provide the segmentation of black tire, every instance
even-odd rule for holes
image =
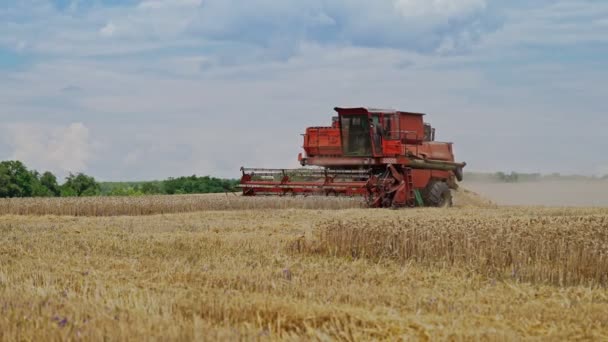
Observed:
[[[446,182],[440,181],[431,181],[423,193],[423,199],[426,206],[433,207],[452,207],[453,204],[451,191],[449,187]]]

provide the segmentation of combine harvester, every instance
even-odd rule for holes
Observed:
[[[265,169],[243,168],[240,186],[245,196],[269,195],[291,195],[364,196],[368,206],[374,208],[391,208],[420,206],[443,207],[452,205],[451,189],[458,189],[457,181],[462,181],[465,164],[455,162],[452,143],[435,142],[435,129],[423,121],[424,114],[387,110],[360,108],[334,108],[338,114],[330,127],[309,127],[304,135],[304,154],[297,157],[304,169]]]

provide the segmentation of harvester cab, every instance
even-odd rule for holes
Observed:
[[[423,119],[424,114],[400,112],[389,110],[358,108],[336,108],[335,110],[339,113],[340,131],[344,156],[357,157],[381,157],[399,155],[401,151],[401,144],[408,143],[416,144],[424,140],[426,134]]]
[[[390,110],[359,108],[334,108],[339,116],[332,118],[332,125],[328,127],[308,127],[304,136],[304,154],[297,157],[304,168],[295,170],[273,169],[242,169],[243,174],[241,184],[244,195],[331,195],[364,196],[368,205],[372,207],[439,206],[451,206],[451,189],[457,188],[457,181],[462,181],[462,169],[467,164],[454,162],[453,143],[435,142],[435,130],[423,120],[425,114]]]

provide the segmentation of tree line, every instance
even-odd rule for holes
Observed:
[[[235,187],[239,184],[238,180],[223,179],[206,176],[201,177],[194,175],[186,177],[172,178],[162,181],[140,182],[110,182],[101,184],[102,190],[102,194],[112,196],[131,196],[154,195],[205,194],[210,193],[217,193],[234,192],[238,189]]]
[[[210,177],[199,177],[195,175],[187,177],[171,178],[163,181],[106,183],[97,181],[94,177],[81,173],[74,174],[70,173],[62,184],[59,183],[57,177],[49,171],[41,173],[35,170],[29,170],[21,161],[2,161],[0,165],[0,198],[35,197],[73,197],[96,196],[137,196],[141,195],[214,193],[233,192],[238,184],[238,180],[228,180]]]

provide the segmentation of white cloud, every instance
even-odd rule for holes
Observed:
[[[328,124],[334,105],[363,105],[425,111],[443,139],[455,140],[458,158],[470,162],[472,169],[532,169],[568,172],[559,154],[580,156],[578,164],[584,173],[593,170],[595,156],[602,154],[607,94],[605,61],[588,62],[592,51],[601,57],[602,49],[581,52],[580,42],[607,42],[605,21],[608,4],[571,0],[579,5],[529,5],[498,14],[497,27],[485,27],[483,21],[496,15],[499,2],[476,0],[308,0],[204,0],[149,0],[130,7],[79,6],[77,13],[35,12],[29,22],[12,23],[0,35],[0,44],[13,49],[22,41],[27,42],[24,52],[55,58],[41,58],[19,71],[6,71],[0,78],[0,122],[19,121],[45,122],[47,126],[15,124],[0,151],[8,158],[7,147],[35,169],[74,170],[87,167],[94,176],[113,180],[159,178],[192,173],[234,177],[241,165],[277,167],[297,166],[295,157],[301,146],[300,133],[308,126]],[[550,134],[559,134],[576,124],[587,148],[583,151],[567,140],[550,139]],[[567,57],[577,63],[561,63],[553,45],[570,41],[580,45],[567,50]],[[104,142],[101,151],[92,143],[88,127]],[[217,141],[222,141],[224,154],[218,156]]]
[[[562,51],[571,51],[580,48],[580,44],[591,44],[598,47],[608,42],[607,25],[608,19],[608,1],[597,2],[567,0],[549,2],[543,6],[536,5],[531,8],[520,8],[516,6],[505,12],[505,20],[509,23],[499,30],[487,34],[484,38],[484,49],[503,49],[507,51],[511,51],[522,45],[544,49],[562,50],[566,46],[571,46]],[[556,56],[561,54],[552,54]]]
[[[251,47],[272,50],[268,55],[279,59],[289,55],[298,45],[307,41],[370,47],[389,47],[407,50],[433,52],[445,38],[469,29],[472,24],[492,20],[492,15],[480,15],[485,7],[485,0],[398,0],[339,0],[335,1],[313,0],[306,1],[290,0],[277,1],[267,0],[144,0],[133,6],[106,7],[78,5],[77,13],[58,12],[51,6],[38,6],[29,15],[28,22],[9,26],[4,34],[0,34],[0,44],[14,36],[28,41],[28,50],[47,55],[91,56],[96,55],[114,56],[163,48],[189,48],[196,43],[201,48],[231,57],[238,53],[244,60]],[[457,17],[464,19],[452,22],[445,20]],[[99,36],[117,38],[110,40],[99,39]],[[481,25],[480,33],[490,29]]]
[[[27,47],[27,42],[22,40],[16,43],[15,50],[18,52],[23,52]]]
[[[68,11],[73,12],[77,10],[80,5],[80,0],[72,0],[68,8]]]
[[[113,22],[110,22],[100,29],[100,34],[104,37],[110,37],[114,35],[116,31],[116,27]]]
[[[138,4],[138,8],[143,9],[164,9],[170,7],[196,7],[201,5],[202,0],[144,0]]]
[[[100,30],[100,34],[105,37],[120,37],[124,40],[113,40],[112,45],[123,43],[129,46],[143,46],[146,42],[157,41],[165,44],[179,40],[183,40],[189,27],[193,24],[198,11],[200,10],[201,0],[149,0],[141,2],[137,7],[123,9],[120,11],[109,11],[102,15],[112,19]],[[196,37],[197,40],[202,37]]]
[[[395,0],[395,7],[401,15],[407,18],[416,18],[422,20],[439,17],[439,18],[446,19],[468,15],[474,12],[482,10],[486,8],[486,0]]]
[[[64,175],[68,172],[78,172],[85,171],[93,151],[89,129],[83,123],[73,123],[67,126],[59,126],[25,123],[8,124],[5,129],[9,138],[7,142],[13,149],[11,159],[23,161],[27,165],[35,169],[44,170],[50,170]]]

